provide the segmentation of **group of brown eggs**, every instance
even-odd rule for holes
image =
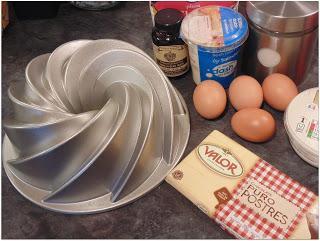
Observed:
[[[245,140],[253,142],[264,142],[272,138],[276,130],[276,124],[272,115],[268,112],[260,108],[263,102],[263,100],[273,108],[279,111],[285,111],[290,102],[298,93],[297,87],[293,80],[287,76],[279,73],[274,73],[265,78],[261,86],[259,82],[252,77],[245,75],[239,76],[233,80],[228,89],[228,95],[231,105],[238,111],[231,117],[231,126],[235,133]],[[221,84],[212,80],[207,80],[200,83],[195,89],[193,95],[193,100],[196,111],[203,117],[207,119],[213,119],[217,118],[224,112],[227,101],[227,93]]]

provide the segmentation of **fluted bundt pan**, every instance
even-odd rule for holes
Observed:
[[[5,137],[3,144],[3,162],[5,170],[11,182],[22,195],[33,202],[47,209],[67,213],[90,213],[108,210],[119,207],[138,198],[159,184],[180,159],[187,144],[190,128],[188,112],[184,100],[155,63],[146,53],[132,45],[122,41],[107,39],[101,40],[77,40],[63,44],[50,54],[44,54],[33,59],[26,68],[26,83],[18,82],[10,86],[8,94],[13,106],[14,118],[4,122]]]

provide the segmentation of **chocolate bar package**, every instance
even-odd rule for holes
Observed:
[[[218,131],[214,131],[206,138],[167,176],[166,181],[196,205],[206,214],[217,222],[222,227],[237,238],[248,239],[306,239],[315,238],[317,234],[318,198],[315,194],[253,153]]]

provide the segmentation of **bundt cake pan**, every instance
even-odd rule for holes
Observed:
[[[181,158],[189,137],[190,127],[188,111],[184,100],[155,63],[146,53],[134,46],[123,41],[108,39],[100,40],[78,40],[65,43],[49,54],[44,54],[33,59],[26,68],[26,81],[12,84],[7,92],[13,105],[14,117],[4,121],[5,137],[3,143],[3,162],[5,171],[11,182],[23,196],[42,207],[64,213],[91,213],[105,211],[122,206],[142,196],[160,183]]]

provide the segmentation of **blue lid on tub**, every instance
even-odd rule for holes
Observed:
[[[220,8],[221,21],[222,25],[224,42],[225,45],[231,45],[241,40],[246,37],[248,30],[248,25],[246,19],[239,13],[229,8]]]
[[[248,24],[245,18],[239,13],[230,8],[214,6],[207,6],[205,7],[199,8],[193,11],[185,17],[182,23],[181,30],[181,36],[186,42],[206,47],[212,47],[216,48],[221,47],[237,47],[243,43],[247,39],[248,33]]]

